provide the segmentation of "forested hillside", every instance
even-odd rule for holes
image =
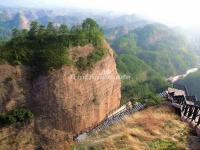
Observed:
[[[123,85],[121,90],[125,100],[129,97],[136,97],[147,96],[162,91],[167,85],[165,78],[172,75],[178,74],[183,72],[189,68],[195,65],[197,59],[187,50],[187,44],[183,36],[179,35],[169,28],[163,25],[157,24],[151,24],[144,27],[135,29],[135,30],[128,33],[129,34],[122,35],[116,39],[110,40],[111,46],[116,50],[117,56],[117,63],[118,69],[121,74],[128,74],[132,76],[132,80],[127,82],[128,81],[122,81]]]
[[[180,84],[185,85],[187,88],[190,95],[194,95],[197,96],[197,99],[200,100],[200,71],[198,71],[189,75],[183,79],[178,81],[177,83]]]
[[[150,22],[149,20],[146,20],[135,15],[129,15],[117,14],[110,12],[103,12],[88,10],[66,9],[36,9],[18,8],[14,8],[4,7],[0,6],[0,32],[2,28],[3,29],[0,33],[0,38],[4,38],[6,36],[4,35],[10,36],[11,34],[11,30],[16,27],[21,28],[19,29],[29,28],[32,21],[36,21],[45,26],[49,23],[47,22],[52,22],[59,26],[59,25],[63,24],[67,24],[70,28],[71,26],[79,24],[83,20],[87,18],[91,18],[95,19],[100,26],[105,30],[108,30],[112,28],[124,27],[130,30],[143,26]],[[5,33],[6,30],[6,35]]]
[[[15,65],[23,64],[30,66],[33,70],[34,75],[38,75],[42,73],[46,73],[52,70],[60,68],[63,65],[76,65],[80,69],[86,69],[91,66],[99,60],[105,55],[106,51],[103,47],[103,43],[104,37],[102,32],[100,28],[97,23],[93,20],[88,18],[83,21],[82,24],[68,28],[65,24],[58,27],[54,26],[50,21],[46,27],[36,22],[32,22],[30,26],[30,30],[22,29],[24,30],[13,29],[12,34],[12,38],[6,42],[2,43],[0,49],[0,62],[3,63],[8,62]],[[97,49],[93,52],[86,58],[79,57],[77,61],[71,60],[68,55],[69,48],[77,46],[83,46],[87,44],[91,44]]]
[[[36,37],[36,41],[32,41],[34,46],[35,47],[30,47],[28,43],[30,42],[30,34],[25,29],[21,33],[16,32],[14,38],[2,49],[10,49],[10,54],[2,56],[13,63],[17,63],[28,64],[32,66],[37,66],[38,72],[43,68],[43,70],[51,70],[63,64],[68,64],[73,63],[66,57],[61,54],[66,53],[71,45],[75,46],[84,44],[88,42],[85,38],[93,37],[85,33],[84,29],[78,25],[82,20],[89,16],[95,20],[100,26],[98,28],[98,32],[101,38],[101,32],[103,31],[107,40],[111,46],[116,52],[116,58],[118,70],[121,74],[126,74],[131,76],[131,80],[122,80],[123,86],[122,85],[123,100],[125,101],[133,97],[148,97],[163,90],[168,85],[164,78],[184,72],[189,68],[194,66],[196,63],[196,59],[190,51],[189,52],[187,39],[182,35],[170,28],[164,25],[155,23],[133,15],[119,15],[110,13],[106,13],[80,10],[63,10],[23,9],[17,10],[19,9],[0,8],[0,39],[7,41],[11,36],[11,29],[15,27],[19,29],[33,28],[32,20],[39,22]],[[80,58],[77,62],[73,62],[74,64],[83,69],[87,68],[91,64],[89,63],[100,59],[104,54],[104,49],[86,59]],[[62,51],[57,55],[48,48],[51,47],[56,47]],[[40,59],[43,63],[33,64],[34,59]],[[44,45],[44,41],[48,41],[49,45],[45,47],[41,47],[40,44]],[[30,56],[25,49],[34,49]],[[55,61],[52,63],[51,59],[62,59],[62,62]],[[45,57],[39,58],[43,49]],[[53,21],[51,25],[47,25],[49,21]],[[12,49],[17,46],[17,53],[15,53],[16,49]],[[99,40],[97,35],[96,42]],[[67,37],[68,41],[64,41]],[[63,42],[66,47],[63,47]],[[78,39],[73,37],[80,37]],[[78,42],[80,44],[73,44]],[[41,52],[37,50],[42,49]],[[60,56],[56,58],[53,56]],[[40,43],[38,46],[38,40]]]
[[[171,29],[166,26],[158,24],[151,24],[153,25],[148,25],[143,28],[137,29],[134,31],[136,34],[136,38],[138,46],[143,48],[145,51],[138,54],[139,58],[143,59],[144,61],[153,67],[156,71],[161,73],[162,75],[167,76],[179,73],[182,73],[187,69],[191,67],[195,64],[195,59],[194,55],[192,55],[187,46],[188,46],[185,37],[182,35],[177,33]],[[154,60],[154,62],[151,61]]]

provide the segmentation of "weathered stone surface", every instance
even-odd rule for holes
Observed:
[[[32,80],[27,67],[21,66],[13,66],[8,64],[0,65],[0,113],[9,111],[17,107],[27,107],[34,112],[34,118],[32,122],[31,132],[25,131],[19,134],[20,137],[16,143],[19,149],[28,149],[41,148],[46,150],[55,149],[69,149],[71,140],[73,136],[94,126],[98,123],[105,119],[108,114],[119,107],[121,95],[120,93],[121,83],[116,68],[113,52],[109,46],[105,44],[105,48],[109,49],[109,53],[101,60],[95,64],[92,68],[82,71],[73,66],[63,66],[61,69],[54,71],[47,76],[40,76],[37,80]],[[71,58],[77,60],[78,57],[85,57],[95,50],[91,45],[87,45],[82,47],[73,48],[70,54]],[[1,143],[3,147],[6,146],[7,141],[14,140],[7,136]],[[6,132],[9,127],[10,129],[8,134],[16,131],[15,126],[4,127]],[[29,141],[33,139],[32,145],[22,144],[25,140]]]
[[[30,83],[27,79],[27,75],[28,71],[26,67],[22,66],[14,66],[16,67],[6,64],[2,65],[0,65],[0,112],[6,112],[18,106],[19,107],[26,105],[26,100],[29,96]]]
[[[104,58],[100,61],[95,64],[94,67],[85,71],[80,71],[76,68],[71,66],[65,66],[58,70],[52,73],[48,76],[41,76],[35,81],[33,86],[31,103],[33,110],[37,115],[37,124],[40,129],[50,128],[52,129],[61,130],[72,133],[74,135],[88,128],[92,127],[103,120],[108,114],[119,106],[121,94],[120,93],[121,83],[117,72],[112,50],[109,48],[109,54]],[[86,77],[89,79],[80,79],[80,77]],[[73,77],[79,77],[79,79]]]

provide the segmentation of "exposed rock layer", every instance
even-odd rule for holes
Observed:
[[[26,105],[28,103],[26,103],[29,96],[30,83],[28,79],[27,81],[28,73],[28,69],[23,66],[16,66],[16,67],[6,64],[2,65],[0,65],[0,112],[6,112],[16,107],[22,107]]]
[[[119,106],[120,102],[120,91],[121,85],[118,73],[117,72],[112,50],[109,50],[109,54],[104,58],[100,61],[95,64],[93,68],[85,71],[80,71],[76,68],[71,66],[65,66],[58,70],[52,73],[48,76],[42,76],[34,83],[32,92],[33,94],[31,102],[34,109],[33,110],[38,115],[37,123],[41,130],[43,128],[48,128],[67,131],[72,133],[73,135],[94,126],[98,123],[102,121],[110,112],[114,110]]]
[[[121,94],[120,93],[121,83],[116,68],[113,52],[109,46],[105,44],[105,46],[109,51],[107,55],[101,60],[96,63],[92,68],[82,71],[73,66],[64,66],[60,69],[53,72],[47,76],[40,76],[37,80],[32,81],[27,67],[21,66],[13,66],[8,64],[0,65],[0,113],[9,111],[17,107],[22,107],[24,106],[29,108],[34,112],[35,116],[31,123],[31,133],[24,130],[18,135],[21,137],[16,140],[17,147],[24,147],[32,149],[40,147],[47,150],[54,149],[58,149],[62,150],[69,149],[71,138],[75,135],[89,128],[94,126],[106,118],[107,115],[118,107],[120,103]],[[87,46],[74,48],[70,54],[71,58],[77,60],[77,57],[85,57],[95,50],[91,45],[85,45]],[[14,140],[9,137],[9,135],[19,130],[13,126],[9,126],[2,129],[6,131],[9,129],[6,138],[0,141],[0,145],[5,146],[8,141]],[[27,140],[32,140],[31,144],[24,144],[22,143]],[[4,135],[4,133],[0,133],[0,135]]]

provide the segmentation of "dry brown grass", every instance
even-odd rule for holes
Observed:
[[[155,106],[136,113],[130,116],[120,123],[114,125],[108,129],[97,134],[91,135],[83,144],[86,149],[104,149],[109,150],[114,149],[124,149],[122,150],[129,149],[137,150],[162,149],[188,149],[188,141],[189,129],[186,124],[180,121],[179,117],[175,115],[171,109],[166,106]],[[78,148],[79,150],[79,145]]]
[[[0,150],[34,150],[38,139],[34,132],[34,127],[33,120],[31,123],[22,125],[22,123],[19,123],[15,124],[5,127],[1,128],[0,131]]]

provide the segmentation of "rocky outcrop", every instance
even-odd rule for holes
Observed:
[[[27,99],[29,96],[30,83],[27,77],[28,71],[27,67],[21,66],[14,66],[16,67],[6,64],[2,65],[0,65],[0,112],[6,112],[16,107],[22,107],[26,105],[27,105]]]
[[[95,126],[109,115],[114,110],[119,107],[121,95],[120,93],[121,83],[116,68],[113,52],[109,46],[105,44],[105,48],[110,50],[106,56],[91,67],[84,71],[77,68],[73,65],[69,66],[64,66],[60,69],[54,71],[47,75],[40,76],[36,80],[32,80],[29,68],[21,65],[17,66],[13,66],[8,64],[0,65],[0,113],[10,111],[17,107],[27,107],[32,110],[34,114],[34,119],[30,122],[26,122],[24,129],[20,130],[13,125],[3,128],[0,136],[4,137],[0,142],[1,147],[8,149],[16,149],[7,145],[8,141],[12,141],[16,143],[14,146],[15,148],[17,144],[18,149],[31,149],[40,148],[48,150],[53,149],[57,149],[61,150],[70,149],[71,141],[73,136],[79,133]],[[71,59],[76,60],[80,57],[86,57],[92,53],[95,49],[92,45],[85,45],[87,46],[73,48],[69,51]],[[9,138],[12,133],[17,136],[13,138]]]
[[[79,71],[76,67],[72,66],[64,66],[60,69],[54,72],[47,76],[41,76],[33,83],[32,98],[30,101],[31,107],[35,113],[37,117],[36,121],[38,129],[41,133],[43,129],[60,130],[71,133],[73,135],[77,134],[86,129],[94,126],[98,123],[102,121],[109,113],[119,107],[121,94],[120,93],[121,84],[118,73],[117,73],[115,61],[113,56],[113,52],[109,47],[109,52],[102,60],[98,62],[91,68],[87,70],[83,71]]]

